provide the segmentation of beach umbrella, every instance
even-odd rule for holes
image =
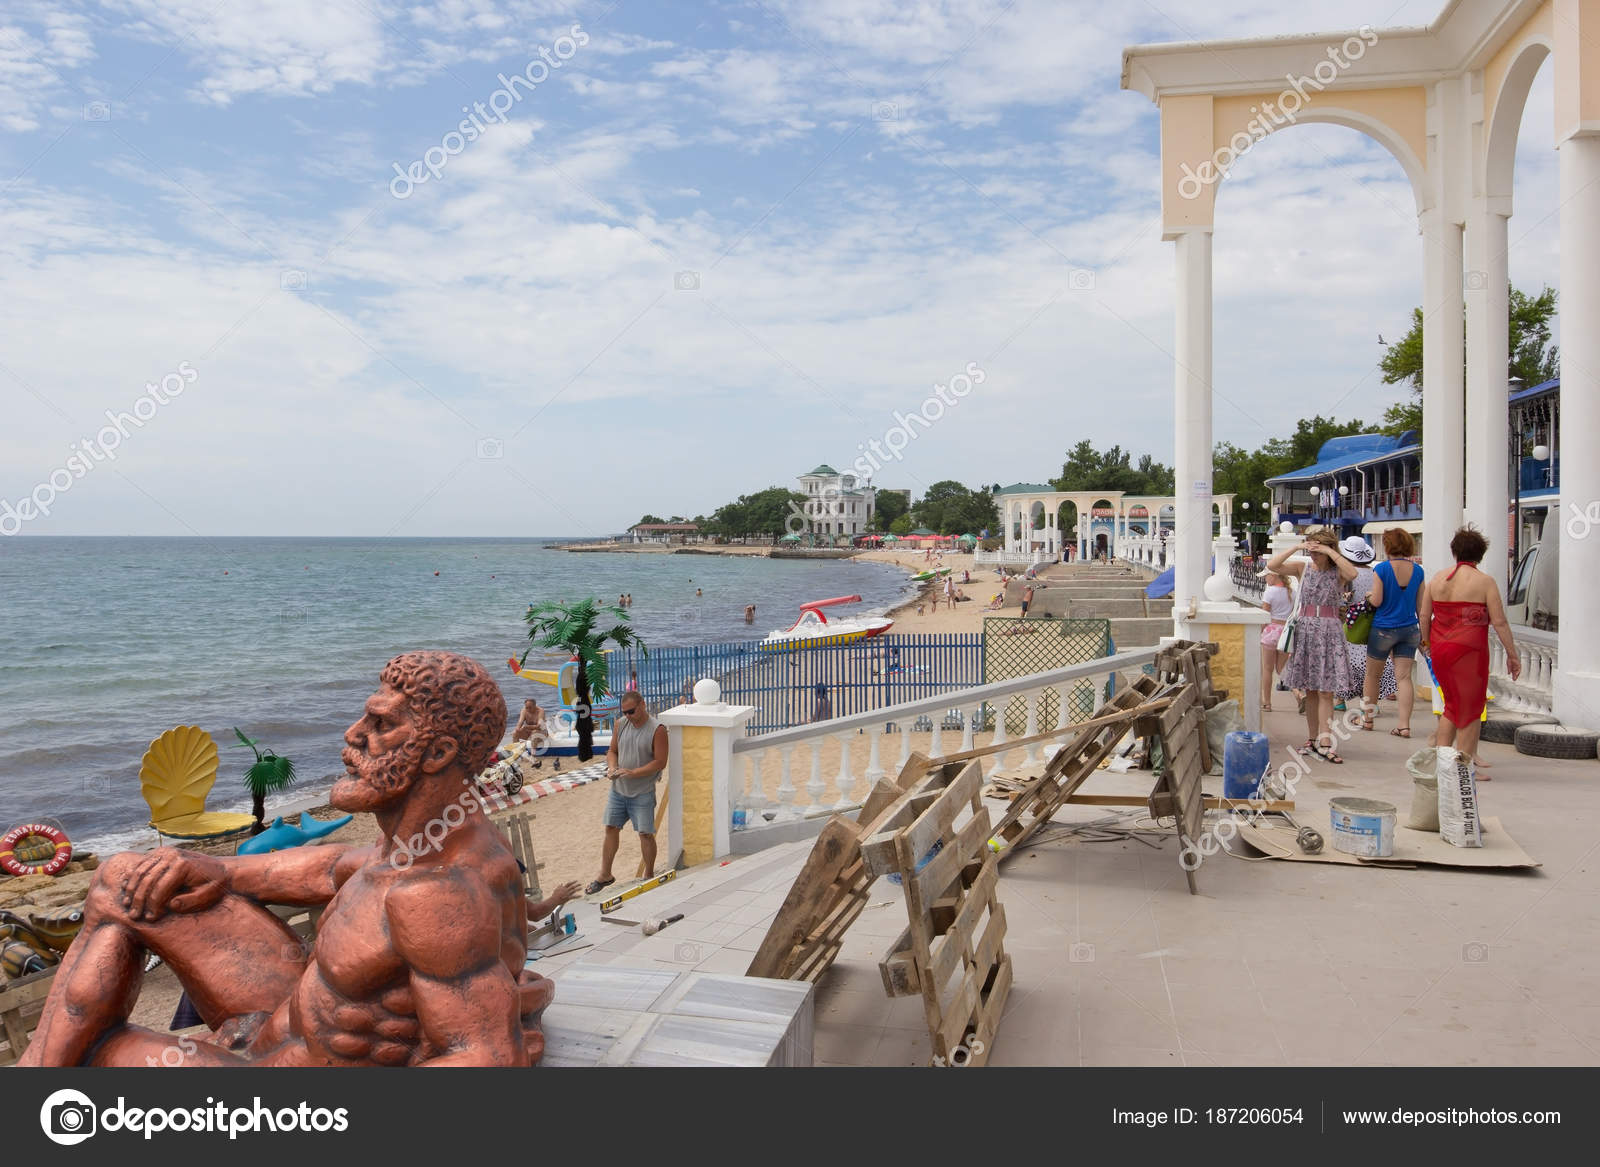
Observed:
[[[797,533],[790,533],[781,537],[780,541],[791,542],[795,542],[801,540],[801,535]]]

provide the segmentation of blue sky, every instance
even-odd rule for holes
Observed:
[[[14,503],[77,456],[87,468],[24,528],[31,534],[606,534],[648,512],[693,514],[829,462],[840,467],[971,362],[985,379],[876,477],[881,486],[1045,480],[1080,437],[1171,459],[1172,254],[1158,234],[1156,107],[1118,86],[1121,48],[1131,43],[1429,23],[1437,3],[1308,3],[1291,11],[1258,3],[1088,5],[1050,0],[755,0],[721,3],[388,3],[381,0],[11,0],[0,19],[0,313],[0,499]],[[1253,447],[1313,411],[1375,419],[1398,394],[1376,379],[1377,333],[1401,334],[1420,295],[1420,242],[1400,166],[1353,130],[1298,125],[1244,155],[1219,195],[1216,244],[1216,436]],[[1510,270],[1519,287],[1558,282],[1549,65],[1531,95],[1519,152]],[[72,449],[182,364],[194,375],[100,461]],[[472,143],[445,137],[532,61],[534,84]],[[432,150],[438,172],[397,199],[390,182]]]

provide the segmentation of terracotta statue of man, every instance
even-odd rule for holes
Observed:
[[[417,651],[389,661],[363,715],[345,734],[347,775],[334,786],[330,800],[339,810],[372,812],[382,833],[370,846],[311,845],[269,854],[219,858],[179,849],[117,853],[97,870],[81,932],[64,958],[23,1065],[527,1066],[543,1055],[539,1018],[554,994],[552,982],[524,971],[526,924],[523,890],[515,859],[472,795],[474,776],[486,766],[506,726],[506,705],[488,671],[469,657]],[[148,950],[171,966],[212,1033],[201,1043],[129,1024]],[[306,946],[263,904],[325,906],[314,941]]]

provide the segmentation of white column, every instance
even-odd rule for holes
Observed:
[[[1600,136],[1570,136],[1558,146],[1560,182],[1561,399],[1561,529],[1559,592],[1567,600],[1560,615],[1557,671],[1554,676],[1554,714],[1564,723],[1585,728],[1600,725],[1600,606],[1592,602],[1594,581],[1600,578],[1600,532],[1574,520],[1600,501],[1600,459],[1586,453],[1600,429]]]
[[[1463,382],[1463,280],[1460,225],[1444,221],[1436,208],[1420,214],[1424,256],[1424,356],[1423,563],[1429,576],[1450,567],[1449,541],[1463,518],[1464,387]]]
[[[1509,453],[1507,392],[1508,336],[1508,303],[1507,216],[1489,211],[1484,199],[1476,199],[1466,236],[1466,457],[1465,516],[1491,540],[1491,551],[1484,566],[1503,588],[1508,583],[1510,566],[1507,534]]]
[[[1175,350],[1175,475],[1177,487],[1174,534],[1170,544],[1169,562],[1175,569],[1174,616],[1177,635],[1187,635],[1183,614],[1191,599],[1200,599],[1209,561],[1212,461],[1212,233],[1209,228],[1184,230],[1175,239],[1177,276]]]

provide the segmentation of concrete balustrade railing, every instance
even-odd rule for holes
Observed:
[[[1513,641],[1521,663],[1521,676],[1514,682],[1509,674],[1506,654],[1496,635],[1489,636],[1490,661],[1490,690],[1496,707],[1510,711],[1551,714],[1554,706],[1554,678],[1558,665],[1557,634],[1512,624]]]
[[[1102,705],[1111,674],[1152,664],[1158,649],[1152,646],[1053,670],[757,736],[743,736],[754,707],[727,705],[714,681],[703,680],[695,686],[695,703],[667,709],[658,716],[669,732],[669,853],[692,865],[737,852],[746,853],[811,833],[806,821],[859,808],[872,786],[892,768],[896,773],[911,755],[913,734],[929,734],[919,748],[931,758],[974,748],[979,733],[993,733],[986,744],[1001,743],[1087,719]],[[1059,746],[1038,742],[981,758],[986,776],[1041,765]]]

